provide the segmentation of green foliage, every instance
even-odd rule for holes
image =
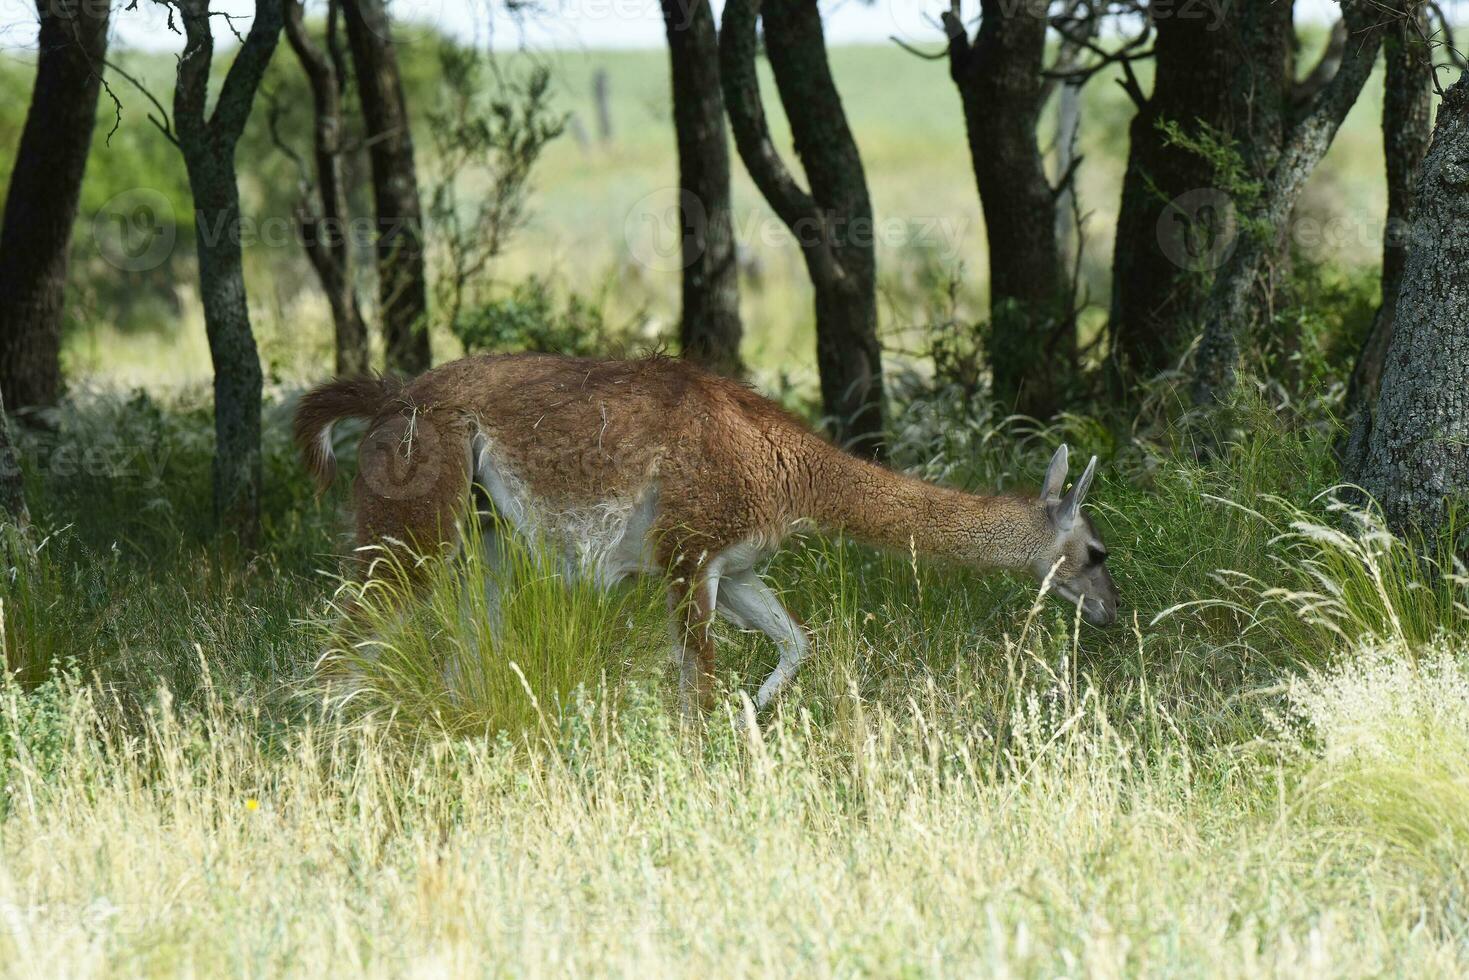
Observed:
[[[1297,345],[1306,367],[1297,371],[1302,380],[1302,388],[1307,391],[1319,384],[1348,377],[1373,324],[1381,299],[1380,269],[1374,268],[1352,271],[1296,253],[1292,259],[1291,276],[1283,291],[1288,300],[1277,317],[1290,323],[1276,332],[1281,336],[1298,338]],[[1269,373],[1279,377],[1285,373],[1277,368]]]
[[[523,82],[507,77],[488,56],[445,40],[438,45],[442,92],[437,108],[426,115],[437,173],[430,195],[428,214],[431,230],[445,255],[435,283],[441,318],[452,333],[459,333],[461,312],[483,292],[486,271],[525,219],[532,171],[548,144],[564,132],[566,118],[551,109],[551,74],[543,65],[532,68]],[[473,180],[476,205],[467,209],[464,185]]]
[[[0,671],[0,821],[14,804],[10,792],[18,776],[28,782],[40,784],[50,783],[67,760],[68,743],[78,734],[75,729],[79,704],[90,701],[89,693],[73,672],[58,671],[33,688],[25,689],[15,674]]]
[[[606,355],[622,348],[628,336],[605,323],[601,305],[573,293],[564,301],[559,300],[549,281],[533,276],[515,285],[507,296],[491,300],[464,312],[458,319],[454,332],[468,353],[524,351],[582,356]]]
[[[1159,119],[1157,127],[1163,136],[1165,146],[1176,148],[1199,157],[1211,165],[1213,186],[1227,194],[1240,212],[1248,214],[1259,201],[1264,189],[1257,176],[1251,173],[1235,140],[1217,129],[1198,119],[1188,128],[1175,119]]]

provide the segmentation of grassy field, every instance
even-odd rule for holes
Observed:
[[[1469,582],[1445,556],[1459,539],[1405,546],[1333,501],[1331,367],[1320,389],[1264,402],[1247,386],[1198,461],[1165,384],[1137,417],[1069,416],[1049,428],[999,417],[990,406],[895,371],[894,462],[929,478],[986,491],[1036,485],[1056,442],[1105,461],[1088,500],[1124,599],[1118,625],[1092,628],[1023,581],[929,564],[810,534],[792,543],[767,572],[813,632],[816,652],[777,709],[742,731],[733,722],[776,657],[768,642],[719,626],[720,705],[706,725],[684,725],[675,706],[661,586],[646,581],[606,595],[566,582],[531,549],[505,574],[505,629],[491,637],[476,614],[483,567],[446,568],[413,616],[386,624],[370,659],[336,628],[348,518],[342,486],[317,500],[288,444],[288,416],[301,381],[324,374],[326,326],[296,255],[251,253],[254,308],[272,378],[265,422],[265,545],[244,555],[212,535],[207,354],[187,289],[159,302],[168,322],[156,330],[117,326],[101,302],[67,339],[75,390],[47,428],[26,431],[23,447],[33,533],[0,533],[0,634],[9,671],[0,684],[0,976],[445,975],[1458,976],[1469,970]],[[624,229],[637,201],[673,181],[664,72],[656,54],[555,56],[564,104],[588,125],[589,71],[606,66],[616,103],[612,145],[558,144],[540,172],[535,219],[495,274],[507,283],[536,270],[600,299],[614,321],[647,309],[650,335],[667,329],[677,277],[638,266]],[[954,97],[941,67],[888,48],[833,52],[881,215],[957,219],[965,268],[983,270],[981,231]],[[1360,230],[1328,250],[1341,269],[1371,267],[1380,197],[1376,91],[1370,91],[1313,187],[1306,210]],[[799,265],[790,249],[761,246],[762,288],[747,283],[747,349],[762,382],[810,385],[809,323]],[[1092,276],[1102,280],[1128,111],[1103,83],[1087,115],[1083,198],[1093,213]],[[889,337],[933,302],[919,278],[935,257],[904,246],[882,252]],[[1326,289],[1290,317],[1335,324],[1363,301]],[[93,163],[89,202],[135,179]],[[247,200],[268,203],[277,170],[247,174]],[[444,667],[468,662],[473,682],[447,692]],[[360,676],[349,684],[324,661],[359,660]],[[739,177],[741,215],[762,213]],[[978,312],[983,288],[967,285],[961,301]]]
[[[1106,428],[1082,419],[1040,434],[967,415],[940,397],[907,404],[901,462],[974,488],[1032,482],[1057,438],[1109,458],[1091,498],[1125,599],[1122,623],[1088,628],[1023,582],[920,563],[813,536],[797,542],[768,572],[813,630],[817,652],[780,706],[749,733],[730,724],[775,657],[768,644],[721,627],[718,664],[728,692],[706,727],[682,726],[672,695],[661,590],[649,582],[606,596],[566,584],[529,553],[510,575],[501,637],[472,617],[481,567],[442,576],[427,605],[382,636],[386,646],[350,688],[314,666],[343,641],[332,629],[343,494],[313,501],[286,445],[281,405],[269,423],[267,547],[251,558],[209,542],[207,412],[187,403],[96,396],[74,403],[54,434],[31,437],[28,485],[44,540],[6,539],[10,571],[0,584],[10,676],[0,694],[0,967],[4,975],[534,975],[567,973],[734,975],[1459,975],[1469,964],[1462,896],[1469,881],[1469,652],[1464,645],[1466,583],[1310,495],[1334,480],[1320,428],[1287,427],[1265,406],[1244,407],[1250,437],[1201,467],[1145,440],[1109,445]],[[477,682],[447,694],[441,670],[469,650]],[[109,466],[68,464],[90,451]]]

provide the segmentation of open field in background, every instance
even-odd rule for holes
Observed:
[[[665,55],[662,51],[564,51],[500,57],[508,77],[520,77],[532,62],[551,67],[557,106],[575,120],[569,132],[550,147],[535,175],[529,223],[490,274],[507,289],[532,274],[599,301],[613,324],[636,324],[649,347],[669,338],[677,320],[679,279],[669,234],[655,238],[655,224],[666,217],[677,175]],[[189,208],[181,163],[146,120],[144,99],[123,83],[124,121],[110,148],[104,140],[114,112],[105,102],[84,198],[77,250],[90,281],[122,284],[85,286],[67,348],[72,375],[116,385],[200,383],[211,376],[201,319],[193,289]],[[835,48],[830,59],[863,155],[878,224],[891,223],[879,246],[883,325],[894,347],[909,347],[901,333],[931,315],[935,280],[960,279],[961,314],[979,321],[987,316],[985,233],[968,157],[958,99],[943,62],[924,61],[890,45]],[[786,374],[800,391],[815,385],[809,286],[800,256],[734,156],[737,230],[748,261],[742,296],[748,360],[768,387]],[[1300,210],[1302,255],[1350,272],[1378,262],[1385,198],[1381,175],[1380,69],[1314,179]],[[288,233],[280,245],[250,247],[247,260],[256,331],[274,375],[286,379],[317,378],[330,360],[328,314],[304,257]],[[1092,330],[1105,319],[1113,232],[1133,108],[1112,78],[1099,76],[1087,88],[1081,135],[1080,199],[1087,215],[1084,278]],[[181,226],[171,261],[155,270],[121,276],[97,256],[91,217],[136,204],[139,188],[155,189],[170,201]],[[253,118],[240,155],[246,219],[287,228],[296,178],[290,163],[269,143],[264,106]],[[411,103],[419,113],[436,102],[434,44],[421,38],[403,47]],[[287,133],[305,135],[304,101],[292,94],[294,64],[284,57],[272,74]],[[122,59],[156,94],[171,92],[167,57],[131,55]],[[598,142],[591,75],[608,72],[613,140]],[[18,58],[0,71],[0,87],[14,90],[16,108],[31,78]],[[767,70],[767,110],[790,165],[797,167]],[[0,146],[19,138],[18,107],[0,118]],[[418,136],[420,168],[427,180],[434,170],[426,136]],[[441,358],[455,354],[457,343],[446,335],[435,338]],[[1309,41],[1300,61],[1309,65],[1322,39]],[[363,198],[356,214],[371,214]]]
[[[833,49],[832,67],[863,158],[877,222],[894,219],[907,228],[879,245],[880,276],[885,294],[884,327],[894,331],[921,321],[932,278],[919,277],[935,269],[960,275],[966,312],[975,319],[987,318],[987,252],[982,215],[970,165],[959,100],[943,61],[925,61],[892,45]],[[611,80],[617,141],[605,148],[564,139],[550,150],[540,174],[535,220],[502,267],[506,271],[608,269],[614,285],[607,296],[615,308],[647,308],[665,325],[677,318],[678,274],[649,272],[635,261],[651,247],[645,236],[628,241],[627,215],[644,213],[638,204],[651,190],[677,184],[665,61],[660,52],[548,54],[569,111],[590,125],[593,119],[591,73],[603,67]],[[1353,270],[1378,263],[1385,206],[1380,129],[1380,69],[1311,184],[1299,214],[1337,237],[1316,240],[1304,221],[1303,254]],[[736,227],[750,230],[740,238],[764,269],[764,286],[744,283],[748,356],[760,368],[797,365],[805,381],[814,378],[809,286],[799,252],[789,245],[771,247],[764,235],[782,229],[734,156]],[[1094,307],[1088,320],[1098,326],[1108,304],[1112,243],[1134,107],[1110,76],[1098,76],[1086,89],[1079,148],[1085,157],[1078,183],[1086,225],[1084,285]],[[766,105],[789,165],[800,174],[767,73]],[[1152,86],[1147,66],[1139,66],[1145,90]],[[1316,52],[1308,47],[1301,59],[1308,64]]]

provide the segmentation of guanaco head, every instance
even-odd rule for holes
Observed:
[[[1119,594],[1106,565],[1108,552],[1091,521],[1081,508],[1095,473],[1097,458],[1093,456],[1083,473],[1068,492],[1062,497],[1068,471],[1069,448],[1063,444],[1052,457],[1040,494],[1040,500],[1052,538],[1033,559],[1032,571],[1040,581],[1051,575],[1051,590],[1065,600],[1078,604],[1087,621],[1096,625],[1107,625],[1116,620]]]

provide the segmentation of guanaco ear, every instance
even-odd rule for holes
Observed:
[[[1093,479],[1098,460],[1095,454],[1090,460],[1083,473],[1071,490],[1062,501],[1059,509],[1063,522],[1068,526],[1074,522],[1079,514],[1081,505],[1084,501]]]
[[[1043,502],[1058,500],[1064,487],[1069,465],[1069,453],[1068,446],[1063,443],[1055,452],[1049,464],[1040,493],[1040,498]]]

